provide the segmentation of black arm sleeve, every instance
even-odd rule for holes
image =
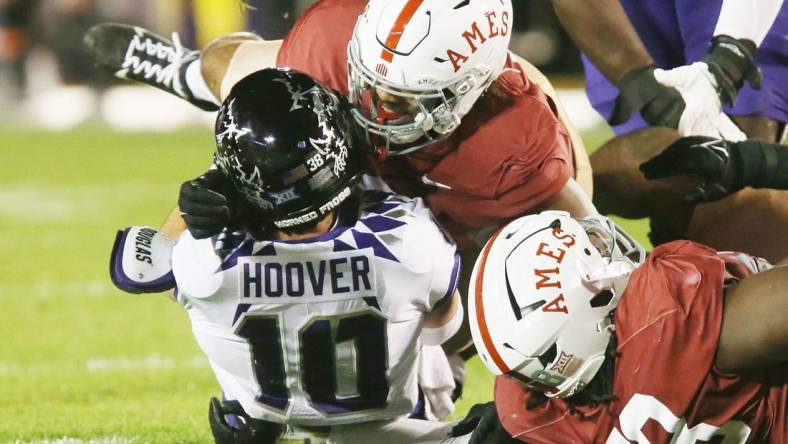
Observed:
[[[742,185],[758,188],[788,189],[788,146],[774,143],[769,143],[754,139],[739,143],[737,154],[734,158],[741,172]]]

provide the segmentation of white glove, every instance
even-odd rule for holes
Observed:
[[[711,121],[707,127],[701,127],[695,135],[720,134],[714,136],[722,139],[737,142],[743,141],[747,139],[747,135],[724,113],[720,113],[717,118],[716,123]],[[715,133],[715,128],[718,133]]]
[[[722,105],[717,90],[716,80],[709,70],[707,64],[702,62],[695,63],[668,70],[658,69],[654,70],[654,77],[660,83],[666,86],[675,88],[685,101],[686,106],[679,120],[678,130],[682,136],[705,136],[735,141],[740,141],[746,139],[746,135],[722,112]]]

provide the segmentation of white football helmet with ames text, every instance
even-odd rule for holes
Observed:
[[[499,231],[485,246],[474,267],[469,290],[469,319],[474,342],[483,362],[494,374],[508,374],[551,397],[570,397],[590,382],[602,365],[613,326],[610,314],[617,304],[632,273],[645,257],[643,249],[622,230],[602,215],[573,220],[565,211],[546,211],[540,214],[526,216],[512,222]]]
[[[350,99],[354,106],[353,115],[374,145],[382,145],[391,155],[405,154],[446,137],[454,131],[479,97],[503,70],[507,57],[511,31],[512,11],[511,0],[371,0],[357,22],[348,50]]]

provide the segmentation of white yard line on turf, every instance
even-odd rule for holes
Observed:
[[[166,370],[186,368],[200,368],[208,366],[207,360],[203,357],[182,358],[178,359],[162,356],[153,355],[145,357],[133,358],[128,357],[114,358],[92,358],[85,360],[82,364],[58,362],[24,365],[14,363],[0,362],[0,376],[28,375],[43,374],[66,370],[85,370],[91,373],[95,373],[111,371],[134,371],[157,370]]]
[[[207,361],[201,357],[196,357],[189,359],[183,359],[177,360],[172,358],[159,356],[151,356],[143,358],[123,358],[101,359],[89,359],[86,363],[87,371],[94,372],[122,370],[127,371],[154,369],[169,369],[187,367],[203,367],[207,366]]]
[[[155,184],[143,182],[126,183],[120,184],[112,184],[69,186],[50,186],[39,184],[25,184],[9,185],[0,190],[0,218],[5,217],[12,218],[14,222],[43,223],[54,225],[61,225],[76,221],[85,224],[85,214],[99,214],[106,210],[107,203],[144,202],[147,196],[161,191]],[[95,219],[101,222],[101,217]]]
[[[107,278],[87,281],[65,282],[46,280],[39,281],[34,283],[16,284],[16,283],[0,285],[0,299],[17,297],[28,298],[32,297],[36,298],[45,299],[53,297],[98,297],[109,296],[116,292],[115,288]]]

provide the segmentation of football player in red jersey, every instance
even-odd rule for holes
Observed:
[[[149,46],[164,47],[169,43],[140,29],[107,24],[92,31],[86,39],[100,63],[124,75],[176,93],[192,102],[216,93],[223,95],[240,78],[275,61],[276,65],[302,71],[350,97],[356,120],[377,149],[378,156],[371,159],[370,169],[382,177],[397,193],[423,197],[441,224],[457,241],[467,265],[475,258],[482,243],[496,227],[520,215],[549,208],[564,209],[579,217],[596,212],[591,202],[587,162],[580,137],[573,137],[559,116],[561,107],[525,74],[528,65],[508,52],[512,15],[510,1],[490,0],[450,3],[439,0],[326,0],[317,2],[303,14],[283,43],[263,42],[247,34],[236,34],[214,41],[197,60],[193,53],[175,44],[173,51],[145,51]],[[207,236],[225,227],[232,212],[212,191],[187,184],[180,203],[190,230]],[[160,53],[164,55],[160,72],[145,74]],[[123,60],[108,59],[105,54],[126,54]],[[172,75],[159,79],[159,73],[172,71]],[[209,205],[191,205],[202,198]],[[578,182],[588,185],[587,194]]]
[[[770,268],[767,262],[743,254],[721,253],[690,241],[675,241],[658,247],[643,261],[642,250],[622,231],[602,216],[574,219],[564,212],[549,211],[515,220],[493,236],[478,259],[471,281],[470,314],[474,341],[485,365],[496,374],[495,405],[506,435],[499,430],[497,438],[506,443],[510,436],[529,443],[594,443],[665,442],[788,443],[788,267]]]

